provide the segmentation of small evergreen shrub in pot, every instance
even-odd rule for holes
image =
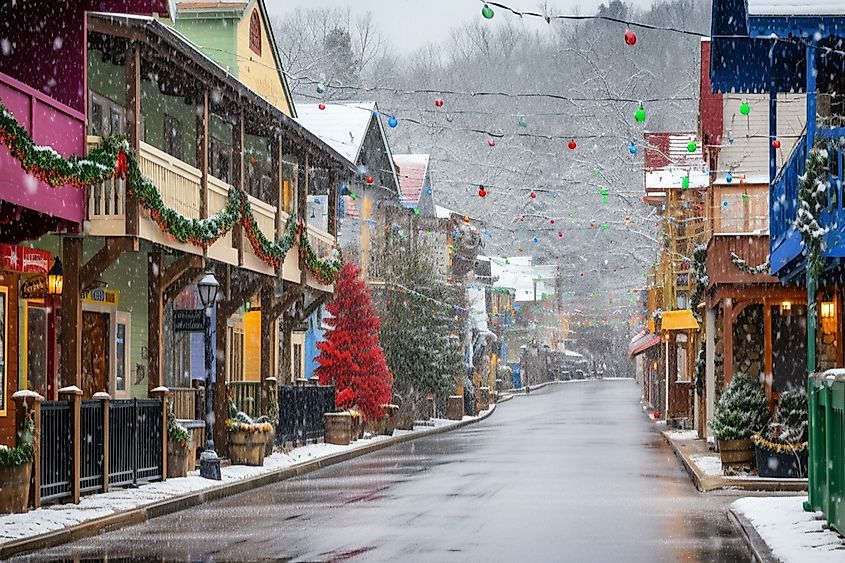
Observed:
[[[171,404],[167,419],[167,433],[168,437],[167,450],[167,477],[170,478],[187,476],[187,472],[191,469],[192,456],[190,455],[192,450],[190,446],[192,438],[191,433],[184,427],[178,423]]]
[[[230,417],[226,421],[226,425],[228,437],[228,447],[230,460],[233,465],[263,466],[267,441],[274,429],[265,416],[253,419],[230,404]]]
[[[750,470],[754,460],[752,436],[763,431],[769,418],[767,399],[759,382],[744,372],[734,376],[717,405],[711,425],[719,447],[723,471],[726,474],[732,474],[740,470]]]
[[[762,477],[785,478],[801,478],[806,476],[808,457],[808,406],[806,393],[802,391],[787,391],[782,393],[779,399],[776,414],[764,433],[752,436],[755,447],[758,475]]]

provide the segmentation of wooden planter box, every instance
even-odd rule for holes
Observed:
[[[447,409],[447,418],[450,420],[462,420],[464,413],[464,401],[463,396],[457,395],[453,395],[448,398]]]
[[[30,486],[30,481],[32,470],[32,463],[12,467],[0,469],[0,514],[18,513],[27,512]]]
[[[268,437],[268,432],[249,432],[241,430],[228,430],[228,443],[229,457],[232,464],[237,465],[262,466],[264,460],[266,444]]]
[[[189,470],[192,469],[195,461],[191,454],[193,450],[190,443],[186,443],[185,446],[181,446],[172,440],[168,440],[167,447],[167,478],[186,477]]]
[[[754,461],[754,447],[751,438],[745,439],[723,440],[718,440],[721,461],[722,465],[723,473],[728,474],[741,470],[749,470],[753,467]]]
[[[392,436],[397,424],[399,408],[398,405],[393,404],[381,405],[385,412],[384,424],[382,433],[385,435]]]
[[[342,445],[349,445],[352,440],[352,417],[350,413],[346,412],[338,413],[324,413],[324,442],[329,444]]]

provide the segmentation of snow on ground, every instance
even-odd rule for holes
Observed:
[[[83,496],[79,504],[51,504],[27,513],[0,516],[0,545],[16,539],[36,536],[115,514],[141,508],[162,501],[270,473],[343,452],[356,450],[391,438],[380,435],[354,442],[348,446],[344,446],[321,443],[311,444],[296,448],[286,454],[278,452],[266,458],[262,467],[235,465],[221,468],[222,483],[200,477],[198,471],[191,471],[186,478],[174,478],[137,487],[113,489],[106,493]],[[434,429],[428,426],[416,428],[412,431],[395,431],[394,436],[412,433],[424,434]],[[457,424],[455,420],[433,419],[434,427],[440,427]],[[485,415],[489,411],[482,411],[479,416]]]
[[[696,454],[689,455],[689,459],[704,473],[709,476],[723,476],[723,474],[720,457],[718,455]]]
[[[825,521],[820,515],[804,511],[802,504],[807,496],[798,497],[756,497],[739,499],[732,504],[732,508],[735,512],[742,513],[752,524],[761,537],[768,545],[775,556],[784,563],[805,563],[838,562],[845,561],[845,540],[834,531],[822,528]]]
[[[672,440],[679,441],[686,441],[698,439],[698,432],[695,430],[670,430],[665,432]]]

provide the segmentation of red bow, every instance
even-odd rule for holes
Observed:
[[[115,171],[115,176],[124,180],[127,176],[127,157],[125,152],[122,150],[117,154],[117,159]]]

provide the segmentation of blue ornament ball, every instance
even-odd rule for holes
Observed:
[[[389,127],[393,128],[397,127],[398,123],[398,119],[394,116],[390,116],[387,122],[389,126]]]

